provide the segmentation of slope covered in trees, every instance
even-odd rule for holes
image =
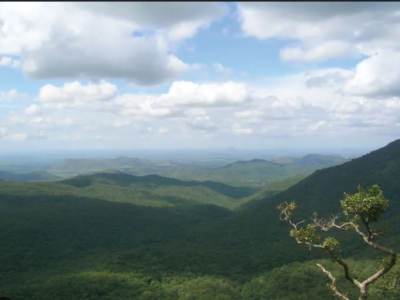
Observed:
[[[207,240],[213,239],[217,244],[235,244],[243,247],[250,242],[259,245],[263,245],[263,249],[276,249],[276,238],[282,243],[293,246],[293,242],[276,216],[278,204],[285,201],[296,201],[299,206],[297,214],[299,219],[308,218],[313,212],[317,211],[323,216],[328,217],[333,213],[337,213],[341,211],[339,200],[343,198],[343,192],[352,193],[356,192],[358,184],[365,186],[377,184],[382,188],[390,202],[388,210],[384,217],[384,221],[395,229],[400,222],[400,176],[400,139],[380,149],[341,165],[319,170],[282,192],[246,209],[239,212],[230,219],[213,226],[209,230],[212,234],[205,234]],[[278,251],[266,251],[273,262],[275,255],[278,260],[282,259],[290,261],[295,260],[297,255],[303,256],[304,253],[300,254],[301,250],[297,250],[293,253],[291,247],[287,246]],[[400,235],[393,229],[393,235],[385,241],[399,250]],[[262,249],[254,250],[260,256]],[[265,241],[264,245],[255,241]],[[269,239],[266,237],[275,237]]]
[[[22,173],[24,172],[14,172],[0,171],[0,179],[7,181],[23,181],[27,182],[36,181],[52,181],[61,180],[62,178],[44,171],[37,171]]]
[[[37,182],[33,183],[17,182],[3,182],[0,186],[2,195],[16,195],[24,197],[37,196],[71,196],[105,200],[116,202],[129,203],[144,206],[148,206],[157,207],[208,204],[212,204],[231,209],[235,208],[248,201],[241,198],[247,197],[257,191],[257,189],[245,187],[233,187],[221,183],[209,181],[202,182],[190,181],[183,181],[175,179],[162,177],[157,175],[150,175],[141,177],[130,175],[123,173],[98,173],[90,175],[82,175],[61,181],[55,182]]]
[[[127,177],[118,184],[107,176],[90,180],[80,177],[65,182],[28,184],[0,182],[1,227],[0,232],[0,255],[2,268],[0,272],[0,295],[10,295],[13,300],[41,299],[46,300],[77,299],[178,299],[182,300],[235,299],[247,300],[264,299],[333,299],[325,285],[328,281],[322,276],[312,260],[322,258],[321,254],[302,248],[295,248],[295,242],[289,236],[287,227],[279,221],[277,203],[294,200],[300,205],[297,214],[299,218],[307,217],[315,211],[328,215],[340,211],[339,200],[343,198],[343,192],[353,193],[358,185],[379,184],[390,202],[384,221],[394,229],[381,243],[390,246],[399,251],[400,236],[395,230],[400,225],[399,210],[400,183],[397,176],[400,172],[400,141],[395,141],[386,147],[341,165],[318,171],[282,192],[235,212],[213,205],[182,205],[154,207],[100,200],[106,189],[90,198],[76,192],[102,185],[118,189],[128,187],[132,184]],[[353,236],[349,233],[341,241],[349,247],[343,249],[343,256],[358,258],[349,261],[359,270],[367,262],[368,268],[377,268],[379,258],[366,251],[362,243],[353,243]],[[391,294],[379,295],[377,290],[369,299],[398,299],[398,295]],[[153,190],[156,185],[149,184],[147,190]],[[352,288],[348,285],[347,290],[352,294]],[[323,264],[330,268],[329,262]]]

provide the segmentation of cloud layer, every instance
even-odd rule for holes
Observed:
[[[369,141],[369,137],[395,139],[400,133],[400,43],[400,4],[387,2],[261,3],[244,2],[238,3],[102,3],[82,2],[78,3],[0,3],[0,126],[0,141],[54,142],[85,141],[87,145],[113,144],[125,147],[152,145],[234,145],[255,146],[282,141],[305,141],[313,138],[324,143],[346,140],[355,143]],[[264,61],[255,61],[252,54],[253,44],[265,50]],[[234,62],[244,67],[250,61],[249,69],[237,69]],[[235,46],[248,51],[238,55]],[[217,45],[220,39],[226,42],[226,48]]]

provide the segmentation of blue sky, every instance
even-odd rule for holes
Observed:
[[[264,3],[226,3],[222,2],[192,3],[6,3],[0,4],[0,146],[2,150],[125,149],[169,148],[284,148],[299,149],[378,148],[400,137],[400,46],[397,42],[400,37],[400,5],[396,3],[367,2],[301,3],[270,2]]]

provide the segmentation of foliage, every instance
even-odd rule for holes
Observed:
[[[346,218],[346,222],[336,223],[340,216],[335,216],[328,220],[318,218],[315,212],[311,222],[304,228],[297,228],[303,221],[297,224],[292,221],[293,212],[297,207],[296,202],[282,203],[277,207],[280,211],[280,219],[288,222],[294,228],[290,231],[290,235],[295,238],[298,243],[307,245],[311,248],[318,248],[322,249],[341,266],[342,265],[345,278],[357,287],[360,292],[360,300],[368,298],[368,286],[390,271],[396,263],[397,253],[393,250],[382,246],[372,241],[378,236],[382,234],[374,231],[370,226],[371,223],[377,222],[386,210],[388,206],[389,202],[384,196],[382,191],[378,185],[374,185],[365,190],[359,185],[358,192],[352,195],[345,193],[345,197],[341,202],[343,213]],[[317,242],[322,238],[317,232],[318,229],[322,231],[329,231],[334,228],[346,231],[350,229],[354,230],[365,242],[369,246],[387,255],[388,258],[380,269],[363,281],[359,281],[351,274],[348,266],[344,260],[338,254],[340,251],[340,244],[334,237],[330,236],[326,237],[321,244]],[[349,299],[344,293],[339,291],[337,285],[337,279],[331,272],[326,270],[322,265],[318,264],[322,271],[331,279],[332,283],[330,287],[335,296],[341,299]],[[360,225],[364,225],[366,233],[359,229]]]
[[[368,224],[373,222],[377,222],[380,217],[385,213],[389,204],[389,200],[385,199],[382,191],[378,185],[373,185],[366,191],[360,186],[358,186],[358,193],[351,195],[345,193],[345,198],[341,202],[342,209],[345,216],[348,221],[356,222],[360,220],[365,224]]]

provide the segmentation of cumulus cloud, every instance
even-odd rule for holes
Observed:
[[[361,57],[360,55],[372,55],[376,50],[388,48],[395,50],[400,50],[399,44],[395,42],[400,36],[400,32],[396,29],[400,24],[400,20],[397,14],[400,10],[400,3],[376,2],[365,3],[355,2],[294,3],[276,2],[244,2],[237,5],[243,34],[261,39],[277,38],[290,41],[290,45],[281,50],[280,54],[282,60],[310,61],[324,61],[332,58],[349,57]]]
[[[325,61],[331,58],[335,58],[352,57],[356,58],[361,56],[356,46],[348,42],[340,41],[328,41],[314,46],[308,47],[301,46],[289,47],[283,48],[280,52],[280,56],[282,60],[287,61],[303,61],[307,62],[314,61]]]
[[[148,141],[161,137],[166,144],[183,139],[198,143],[204,138],[214,143],[221,142],[222,138],[252,139],[253,143],[257,140],[268,138],[320,137],[337,136],[344,131],[350,134],[364,133],[368,132],[377,134],[391,132],[392,136],[400,131],[396,124],[400,123],[400,97],[386,97],[379,100],[362,96],[335,92],[341,89],[355,75],[354,71],[333,68],[315,71],[309,71],[276,79],[272,84],[256,86],[232,81],[217,83],[195,83],[187,81],[175,81],[166,93],[118,93],[116,86],[105,81],[87,83],[71,82],[60,86],[46,85],[41,88],[35,102],[27,107],[10,113],[7,121],[13,132],[25,132],[27,140],[36,136],[39,131],[50,141],[67,141],[68,139],[107,140],[139,139]]]
[[[217,106],[215,107],[224,106],[234,106],[247,103],[251,101],[251,92],[245,84],[233,82],[231,81],[218,84],[213,83],[207,84],[201,84],[185,81],[177,81],[172,84],[168,93],[161,95],[160,100],[164,105],[173,106],[177,105],[198,107]]]
[[[226,12],[226,6],[219,3],[152,3],[119,3],[0,3],[0,14],[1,33],[0,42],[0,54],[20,55],[22,71],[30,77],[43,79],[56,78],[87,78],[91,79],[112,78],[122,78],[137,85],[150,86],[168,82],[184,74],[190,67],[169,51],[170,39],[176,40],[192,37],[201,28],[207,27],[211,22],[223,16]],[[2,63],[9,65],[9,58],[3,58]]]
[[[343,92],[350,94],[364,96],[381,98],[384,97],[394,97],[392,96],[400,97],[400,52],[388,51],[383,50],[378,53],[362,61],[356,66],[354,74],[343,87]]]
[[[97,84],[91,83],[84,85],[76,81],[69,83],[65,83],[62,87],[58,87],[48,84],[40,88],[39,94],[37,99],[41,102],[45,103],[47,107],[51,107],[61,109],[71,107],[89,107],[92,109],[96,107],[106,109],[104,102],[111,99],[117,92],[117,88],[116,86],[105,81],[101,81]],[[99,105],[97,102],[103,102]]]
[[[172,2],[167,3],[145,2],[126,2],[110,3],[80,2],[79,6],[104,15],[132,22],[142,28],[158,29],[163,28],[168,30],[171,37],[177,39],[187,38],[193,36],[200,28],[208,26],[213,20],[218,19],[227,13],[227,6],[221,3],[204,3],[198,2],[194,3]]]
[[[341,86],[352,76],[353,76],[353,72],[346,70],[341,69],[335,70],[334,69],[330,71],[322,74],[316,74],[311,77],[307,78],[305,83],[307,88],[323,88],[330,87],[337,88]]]
[[[203,108],[234,107],[242,105],[251,102],[251,93],[245,84],[232,82],[228,82],[216,84],[199,84],[187,81],[176,81],[171,86],[167,93],[156,96],[152,95],[130,94],[125,94],[117,96],[114,101],[123,115],[133,116],[140,119],[155,118],[166,118],[187,117],[191,118],[202,117],[206,114]]]
[[[134,117],[138,119],[161,118],[175,117],[180,115],[182,110],[177,107],[166,107],[159,104],[159,98],[154,96],[147,95],[124,94],[116,97],[114,101],[117,105],[121,114],[125,116],[129,116]]]
[[[22,69],[29,76],[37,78],[72,78],[81,77],[93,79],[98,79],[107,77],[118,78],[124,78],[138,85],[153,85],[167,82],[184,74],[189,67],[172,54],[168,54],[160,38],[152,37],[132,37],[131,32],[133,28],[106,20],[96,19],[93,15],[93,20],[86,26],[82,27],[78,33],[61,28],[55,31],[51,39],[42,43],[40,48],[22,54]],[[102,35],[95,34],[102,31]]]

